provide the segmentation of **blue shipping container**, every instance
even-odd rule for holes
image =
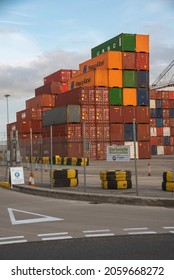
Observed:
[[[156,118],[156,109],[155,108],[151,108],[150,111],[150,118]]]
[[[126,124],[128,123],[124,124],[124,140],[127,141],[134,141],[133,124]],[[135,124],[135,128],[137,132],[137,129],[136,125]],[[137,138],[137,133],[136,134],[136,140]]]
[[[145,88],[138,88],[137,91],[137,105],[139,106],[143,105],[145,106],[149,106],[149,90]]]
[[[156,118],[156,126],[158,127],[162,127],[163,125],[163,119],[161,118]]]
[[[162,108],[162,100],[155,100],[156,109],[157,108]]]
[[[157,155],[157,146],[153,145],[151,147],[151,151],[152,155]]]
[[[169,146],[170,144],[170,136],[164,136],[164,145]]]
[[[137,71],[137,87],[141,87],[140,88],[142,87],[149,88],[149,71]]]

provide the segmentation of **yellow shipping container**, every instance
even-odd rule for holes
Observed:
[[[98,69],[104,69],[102,70],[109,69],[122,69],[122,52],[109,51],[102,54],[86,61],[80,64],[79,63],[80,74],[90,71]]]
[[[131,105],[136,106],[137,105],[137,101],[136,88],[123,88],[123,104],[124,106],[129,105]]]

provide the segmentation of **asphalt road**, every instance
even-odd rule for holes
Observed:
[[[173,208],[136,206],[109,204],[104,203],[98,204],[93,204],[89,202],[65,200],[29,195],[6,189],[0,188],[0,258],[3,259],[102,259],[147,259],[172,259],[174,256],[174,229]]]

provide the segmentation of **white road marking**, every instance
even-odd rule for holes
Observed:
[[[6,237],[0,238],[0,245],[6,244],[21,243],[27,242],[27,240],[22,238],[24,238],[24,236],[12,236],[10,237]],[[14,240],[17,239],[19,240]]]
[[[64,219],[58,218],[57,218],[49,216],[39,214],[25,211],[9,208],[8,207],[8,211],[11,221],[12,225],[23,224],[35,223],[44,222],[59,221]],[[27,219],[23,220],[16,220],[14,213],[14,212],[18,212],[26,214],[31,214],[29,215],[38,216],[42,218]]]
[[[127,231],[128,231],[128,234],[131,235],[146,234],[154,234],[158,233],[154,231],[149,231],[147,227],[142,227],[140,228],[125,228],[122,230]]]
[[[72,237],[73,236],[69,236],[68,233],[69,232],[62,232],[58,233],[55,233],[41,234],[36,235],[39,237],[43,237],[42,239],[43,241],[52,240],[56,240],[67,239],[71,239]]]
[[[166,227],[162,227],[165,229],[174,229],[174,226],[164,226]]]
[[[85,236],[88,237],[94,237],[109,236],[115,236],[115,234],[111,233],[109,229],[104,229],[106,230],[91,230],[83,231],[84,234],[85,232]]]

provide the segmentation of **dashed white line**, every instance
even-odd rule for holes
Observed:
[[[83,231],[83,233],[84,233],[86,237],[94,237],[109,236],[115,236],[115,234],[111,233],[109,229],[104,229],[106,230],[91,230]]]
[[[27,242],[27,240],[22,238],[24,238],[24,236],[12,236],[10,237],[6,237],[0,238],[0,245],[7,244],[19,243],[23,243]],[[16,240],[17,239],[19,240]]]
[[[68,236],[68,232],[62,232],[58,233],[54,233],[42,234],[37,234],[38,237],[42,237],[43,242],[44,241],[51,240],[59,240],[66,239],[70,239],[73,237],[69,235]]]
[[[169,230],[169,232],[173,234],[174,232],[174,226],[166,226],[162,228]],[[171,229],[171,230],[170,231],[170,229]]]
[[[127,231],[128,231],[128,234],[131,235],[147,234],[154,234],[158,233],[154,231],[149,231],[147,227],[143,227],[141,228],[125,228],[122,230]]]

